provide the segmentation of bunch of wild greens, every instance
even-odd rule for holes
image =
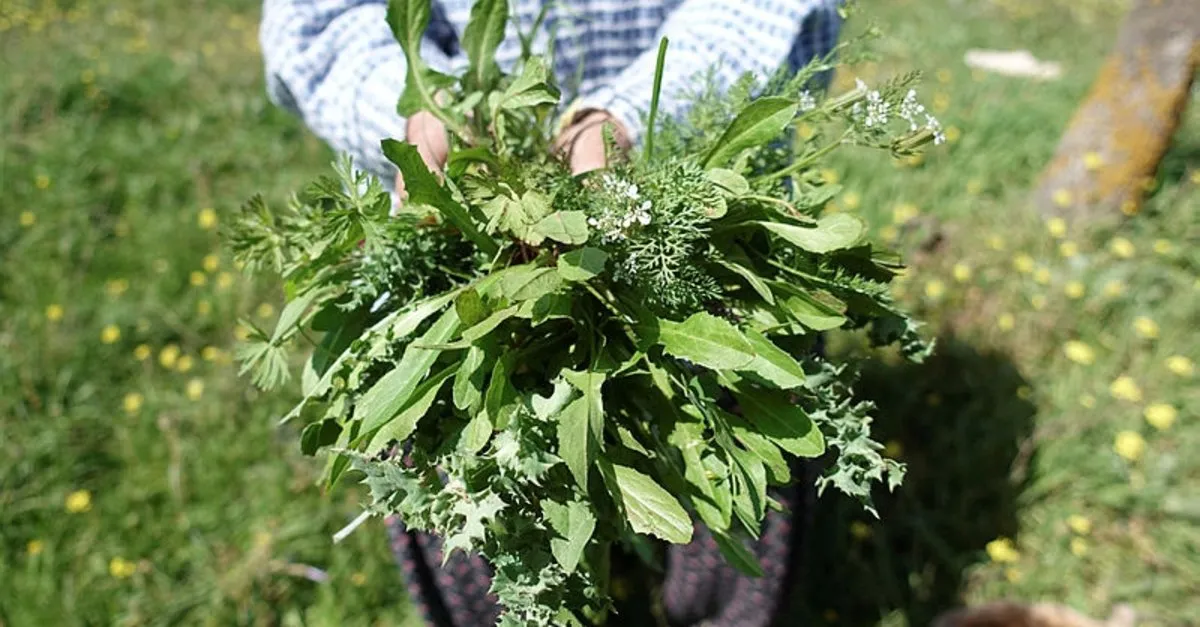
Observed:
[[[429,70],[417,54],[430,14],[429,0],[392,0],[387,18],[409,61],[400,113],[428,110],[450,129],[452,146],[444,178],[429,171],[413,145],[387,139],[382,148],[404,175],[408,196],[399,215],[391,218],[392,201],[376,180],[354,173],[347,161],[276,212],[253,200],[229,235],[237,256],[250,271],[270,271],[284,277],[289,301],[273,331],[256,330],[241,354],[245,367],[262,387],[277,387],[288,380],[288,354],[302,337],[315,345],[300,377],[304,399],[286,419],[303,419],[301,446],[305,453],[328,452],[327,482],[354,470],[371,489],[370,514],[399,514],[408,526],[441,534],[447,551],[478,551],[492,564],[505,625],[597,623],[606,612],[608,551],[617,543],[645,547],[646,535],[681,544],[692,538],[694,519],[708,526],[730,563],[753,574],[759,566],[743,542],[757,535],[766,510],[777,506],[767,487],[791,482],[790,460],[830,455],[820,487],[832,485],[867,504],[873,482],[899,483],[903,468],[881,457],[870,435],[869,404],[854,399],[851,370],[825,362],[816,348],[820,332],[863,328],[880,344],[898,343],[913,358],[928,350],[915,333],[916,324],[891,302],[887,286],[899,267],[895,257],[865,241],[863,223],[844,212],[820,217],[823,204],[838,191],[813,174],[823,156],[842,145],[868,145],[904,154],[940,137],[936,121],[926,117],[903,79],[875,91],[864,87],[820,101],[803,87],[826,65],[815,63],[798,74],[694,94],[694,107],[681,119],[657,120],[652,106],[643,150],[605,170],[574,177],[549,151],[559,96],[543,57],[527,52],[510,75],[493,61],[509,13],[505,0],[479,0],[463,39],[470,67],[458,77]],[[823,129],[797,150],[789,130],[800,124]]]

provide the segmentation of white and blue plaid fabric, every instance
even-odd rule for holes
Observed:
[[[605,108],[625,124],[636,142],[641,135],[641,114],[649,108],[658,42],[664,36],[670,39],[660,111],[676,114],[687,104],[680,95],[700,73],[713,69],[719,85],[727,85],[748,71],[765,76],[786,65],[799,67],[833,49],[840,24],[836,0],[510,0],[511,19],[508,34],[497,54],[501,67],[509,67],[521,54],[517,29],[527,33],[545,6],[546,19],[535,39],[535,52],[553,48],[556,76],[565,96],[580,108]],[[396,169],[381,155],[380,140],[404,137],[405,123],[395,110],[406,77],[405,59],[385,20],[387,0],[265,0],[260,35],[265,61],[268,92],[273,102],[300,116],[310,129],[337,151],[350,154],[359,167],[377,175],[390,187]],[[422,57],[433,68],[450,74],[463,70],[467,61],[457,46],[469,17],[472,0],[435,0],[432,21],[423,43]]]

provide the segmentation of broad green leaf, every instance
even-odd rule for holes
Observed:
[[[703,165],[705,169],[723,166],[745,149],[765,144],[779,137],[790,123],[798,108],[797,103],[789,99],[780,97],[768,97],[758,99],[743,109],[726,130],[705,159]]]
[[[460,437],[459,444],[461,450],[471,454],[477,453],[485,447],[493,432],[493,427],[490,417],[487,412],[477,412],[464,429]]]
[[[752,577],[762,577],[764,572],[756,556],[744,543],[721,532],[712,532],[713,537],[718,547],[728,563],[740,571]]]
[[[589,235],[586,214],[581,211],[560,211],[549,214],[533,225],[531,231],[536,234],[564,244],[579,245],[587,242]]]
[[[826,331],[839,328],[846,323],[847,318],[834,308],[822,302],[803,290],[788,287],[784,292],[788,295],[780,300],[780,306],[789,314],[806,327],[816,331]]]
[[[652,535],[675,544],[686,544],[692,539],[693,531],[692,521],[677,499],[648,476],[632,468],[613,464],[612,469],[626,516],[634,532]]]
[[[336,326],[327,330],[313,353],[311,362],[313,370],[318,377],[323,377],[332,365],[345,351],[350,345],[352,341],[362,335],[367,321],[367,314],[362,308],[351,312],[345,312],[337,322]],[[315,383],[305,394],[310,394],[316,387]]]
[[[496,329],[502,323],[516,315],[518,307],[515,306],[494,312],[489,316],[463,332],[463,339],[470,343],[474,343],[486,336]]]
[[[733,196],[741,196],[750,193],[751,189],[748,181],[743,176],[732,170],[719,168],[714,168],[707,171],[707,178]]]
[[[774,304],[775,300],[774,295],[764,281],[753,271],[740,264],[722,260],[718,262],[721,266],[742,277],[751,287],[756,292],[769,304]]]
[[[865,224],[859,219],[847,213],[837,213],[820,218],[814,226],[799,226],[775,222],[758,222],[764,228],[805,251],[821,254],[853,247],[862,237],[865,231]]]
[[[496,107],[510,110],[547,104],[554,104],[558,102],[561,96],[560,91],[550,83],[549,71],[542,57],[534,56],[527,60],[516,80],[497,99]]]
[[[470,328],[477,324],[486,318],[489,314],[488,309],[478,291],[473,288],[469,288],[461,293],[455,300],[455,308],[463,326]]]
[[[591,538],[596,526],[596,520],[594,515],[586,504],[578,501],[570,501],[566,505],[548,500],[542,500],[543,512],[551,526],[562,538],[551,539],[551,551],[558,563],[569,573],[574,571],[581,559],[583,552]]]
[[[746,385],[735,391],[743,416],[760,433],[768,438],[782,449],[800,457],[816,458],[825,452],[825,443],[821,433],[801,407],[791,402],[785,393],[751,388]]]
[[[564,280],[576,282],[585,282],[603,273],[609,254],[598,248],[588,246],[567,252],[558,257],[557,263],[558,271]]]
[[[504,38],[508,14],[508,4],[506,0],[476,0],[471,9],[469,20],[463,34],[462,45],[469,61],[468,73],[475,88],[482,89],[487,88],[500,73],[495,60],[495,52]]]
[[[549,397],[543,397],[534,393],[529,401],[535,416],[542,420],[549,420],[563,409],[573,394],[572,387],[564,380],[557,380],[554,384],[553,391]]]
[[[602,395],[602,388],[607,376],[602,372],[589,371],[576,372],[578,371],[563,370],[562,375],[565,380],[583,393],[583,398],[586,404],[588,413],[588,421],[594,442],[603,449],[604,413]]]
[[[329,291],[322,289],[313,289],[287,303],[283,309],[271,338],[271,343],[277,344],[298,325],[305,313],[315,303],[322,298],[329,296]]]
[[[747,367],[755,358],[753,347],[739,330],[727,321],[705,312],[694,314],[681,323],[664,320],[660,321],[659,342],[668,354],[714,369],[737,369]]]
[[[456,408],[465,411],[472,407],[476,407],[482,399],[484,379],[488,371],[483,367],[487,356],[484,348],[477,346],[471,346],[464,357],[457,372],[453,386],[453,401]]]
[[[770,341],[767,337],[756,331],[748,330],[745,335],[756,354],[755,359],[742,370],[753,372],[782,389],[790,389],[803,386],[806,378],[802,367],[793,357]]]
[[[392,318],[388,322],[389,337],[394,340],[405,338],[414,332],[429,317],[443,308],[457,296],[458,291],[452,291],[445,294],[422,301],[407,309],[399,312]]]
[[[517,392],[509,379],[511,366],[509,358],[502,358],[495,361],[487,390],[484,399],[484,411],[488,413],[491,421],[495,429],[505,429],[513,413],[517,412]]]
[[[366,450],[370,453],[378,452],[391,440],[402,441],[409,437],[415,429],[421,418],[429,412],[444,382],[454,374],[456,367],[448,366],[421,383],[414,391],[412,400],[394,417],[373,434]],[[363,435],[371,435],[368,429]]]
[[[734,512],[748,530],[757,537],[766,509],[766,473],[763,463],[756,457],[738,446],[734,445],[725,448],[733,460],[735,487],[733,498]]]
[[[526,271],[506,276],[502,286],[503,293],[512,301],[524,301],[538,298],[556,291],[562,286],[562,280],[555,268],[538,268],[530,267]]]
[[[409,346],[404,352],[397,366],[383,376],[363,394],[355,409],[355,418],[363,423],[363,432],[369,434],[374,432],[393,418],[407,402],[420,382],[428,373],[441,351]],[[458,313],[450,307],[418,341],[427,344],[445,343],[457,330],[459,325]]]
[[[303,455],[312,456],[322,447],[335,443],[342,432],[342,428],[335,419],[325,419],[309,424],[301,433],[301,450]]]
[[[591,452],[593,448],[589,425],[589,406],[587,400],[582,396],[570,402],[558,416],[557,434],[558,440],[558,455],[563,459],[575,480],[583,489],[587,489]]]
[[[315,390],[320,378],[313,364],[314,360],[318,357],[315,351],[305,362],[302,372],[301,379],[301,392],[304,397],[308,397]]]
[[[405,53],[407,70],[406,86],[398,108],[401,115],[407,117],[422,109],[431,110],[437,108],[438,104],[435,99],[436,92],[453,84],[453,78],[429,69],[420,57],[421,42],[431,17],[431,4],[429,0],[389,0],[386,16],[386,20],[395,38]]]
[[[722,510],[718,503],[717,486],[709,477],[709,470],[704,466],[701,456],[701,450],[706,446],[702,438],[704,426],[697,422],[676,421],[668,441],[679,451],[683,459],[685,480],[700,492],[692,497],[692,503],[698,515],[712,529],[727,529],[731,521],[731,512],[728,507]]]
[[[735,416],[729,416],[734,436],[746,449],[763,463],[771,477],[772,482],[778,484],[787,484],[791,479],[791,472],[787,461],[780,450],[770,439],[754,430],[744,421]]]

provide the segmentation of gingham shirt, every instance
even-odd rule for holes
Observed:
[[[766,76],[786,64],[800,66],[832,49],[838,33],[837,0],[510,0],[511,22],[496,59],[507,69],[520,57],[520,41],[516,29],[528,34],[538,14],[547,6],[547,17],[535,40],[535,51],[542,52],[553,41],[555,74],[566,98],[580,108],[604,108],[626,125],[635,143],[641,135],[642,115],[649,107],[659,39],[669,37],[660,112],[676,114],[687,104],[679,95],[697,75],[714,68],[718,85],[727,85],[747,71]],[[267,86],[272,101],[300,116],[310,129],[337,151],[350,154],[358,166],[391,183],[396,169],[381,155],[380,140],[404,137],[405,123],[395,109],[405,81],[406,60],[385,21],[387,0],[265,0],[260,36],[265,59]],[[422,44],[422,57],[431,68],[447,73],[461,72],[468,62],[457,46],[469,17],[472,0],[435,0],[432,20]]]

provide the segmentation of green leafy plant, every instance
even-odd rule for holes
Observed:
[[[437,73],[421,62],[418,44],[430,17],[429,0],[392,0],[387,19],[409,60],[401,114],[428,110],[449,128],[452,144],[444,178],[430,172],[413,145],[385,139],[382,149],[404,175],[408,197],[395,217],[388,192],[345,162],[297,195],[288,207],[274,211],[253,199],[228,235],[235,253],[251,272],[273,272],[285,279],[288,301],[273,332],[255,328],[242,353],[244,367],[262,387],[278,387],[289,379],[289,355],[304,339],[313,345],[300,375],[303,400],[284,420],[302,420],[301,447],[306,454],[327,453],[326,483],[353,471],[370,487],[368,514],[399,514],[409,527],[439,533],[447,551],[477,551],[491,563],[504,626],[601,623],[608,608],[608,555],[615,543],[645,548],[648,536],[679,544],[691,540],[695,519],[709,527],[730,563],[751,574],[760,570],[745,541],[758,535],[766,510],[778,507],[767,487],[792,481],[789,458],[830,458],[820,482],[869,503],[873,483],[899,484],[904,470],[870,438],[870,405],[853,397],[853,368],[831,364],[816,350],[821,332],[863,328],[877,344],[896,344],[914,360],[928,352],[911,319],[891,302],[887,285],[901,267],[896,256],[866,241],[864,223],[847,213],[822,215],[823,205],[839,191],[814,173],[823,156],[845,145],[871,146],[903,155],[941,137],[935,120],[924,116],[906,77],[873,91],[865,86],[823,101],[806,89],[828,60],[761,82],[748,77],[723,91],[704,80],[686,116],[658,118],[664,40],[643,150],[596,172],[574,177],[549,151],[560,96],[544,58],[528,51],[509,74],[493,60],[509,15],[505,0],[478,0],[463,40],[470,66],[458,78]],[[790,133],[798,123],[823,129],[797,148]]]

